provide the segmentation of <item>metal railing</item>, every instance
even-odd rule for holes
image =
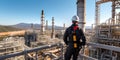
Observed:
[[[61,56],[55,59],[57,59],[63,57],[63,44],[59,43],[58,44],[46,45],[34,48],[22,51],[23,52],[18,52],[6,55],[2,56],[0,56],[0,60],[2,60],[13,57],[24,55],[25,56],[25,60],[28,60],[26,58],[28,53],[35,52],[36,52],[35,60],[38,60],[38,51],[45,49],[51,48],[57,46],[58,48],[58,45],[61,49]]]
[[[114,51],[119,52],[120,52],[120,47],[113,46],[107,45],[96,43],[89,42],[88,44],[87,42],[87,45],[92,47],[105,49]]]
[[[61,50],[61,55],[58,57],[52,60],[59,60],[59,59],[63,60],[63,52],[64,48],[63,50],[63,44],[59,43],[57,44],[47,45],[34,48],[26,50],[25,50],[21,52],[14,53],[2,56],[0,56],[0,60],[3,60],[9,58],[18,56],[23,55],[25,56],[25,60],[28,60],[26,58],[27,54],[32,52],[36,52],[35,60],[38,60],[38,51],[45,49],[51,48],[56,46],[61,48],[60,52]],[[120,47],[111,46],[102,44],[94,43],[89,42],[88,44],[87,42],[87,46],[93,46],[91,47],[101,48],[114,51],[120,52]],[[91,57],[81,54],[80,55],[81,57],[86,59],[89,60],[98,60],[96,59]]]

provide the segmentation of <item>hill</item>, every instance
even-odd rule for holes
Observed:
[[[18,23],[20,24],[12,25],[12,27],[23,29],[30,29],[31,28],[31,24],[29,23]],[[34,29],[40,29],[41,25],[39,24],[33,24]],[[63,27],[59,26],[55,26],[55,29],[63,29]],[[52,27],[53,26],[48,26],[48,29],[51,29]]]
[[[4,26],[0,25],[0,32],[6,32],[11,31],[15,31],[22,30],[14,27],[8,26]]]

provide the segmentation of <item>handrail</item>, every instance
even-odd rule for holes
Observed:
[[[119,52],[120,52],[120,47],[112,46],[102,44],[89,42],[89,43],[86,44],[89,46],[91,46],[97,48],[101,48],[114,51]]]
[[[58,44],[46,45],[42,46],[30,49],[22,51],[23,52],[18,52],[6,55],[2,56],[0,56],[0,60],[2,60],[13,57],[22,55],[26,55],[27,53],[36,52],[41,50],[46,49],[53,47],[58,46],[62,47],[63,45],[60,43],[56,43]]]
[[[21,52],[14,53],[3,56],[0,56],[0,60],[2,60],[13,57],[23,55],[25,55],[32,52],[36,52],[40,50],[51,48],[56,46],[60,46],[61,48],[62,55],[56,59],[61,58],[63,58],[63,50],[62,52],[63,48],[63,44],[59,43],[58,44],[46,45],[38,47],[31,49],[25,50]],[[120,47],[111,46],[97,43],[88,42],[87,45],[90,46],[97,48],[101,48],[110,50],[120,52]],[[82,55],[80,53],[81,57],[87,58],[92,60],[93,59],[94,60],[94,58],[88,56]],[[35,59],[37,60],[37,58]],[[55,58],[54,60],[56,60]]]
[[[81,54],[80,53],[80,57],[82,57],[89,60],[98,60],[98,59],[88,56]]]

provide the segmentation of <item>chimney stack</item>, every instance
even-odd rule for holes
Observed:
[[[45,22],[44,17],[44,10],[42,10],[41,17],[41,34],[44,34],[45,29],[44,22]]]
[[[54,38],[54,32],[55,34],[54,27],[54,17],[52,17],[52,29],[51,38]]]

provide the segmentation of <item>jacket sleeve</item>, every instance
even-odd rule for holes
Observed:
[[[64,34],[63,39],[66,45],[68,45],[68,39],[67,41],[68,35],[68,30],[67,28]]]
[[[81,37],[82,41],[82,45],[85,45],[86,43],[86,38],[82,29],[80,29]]]

